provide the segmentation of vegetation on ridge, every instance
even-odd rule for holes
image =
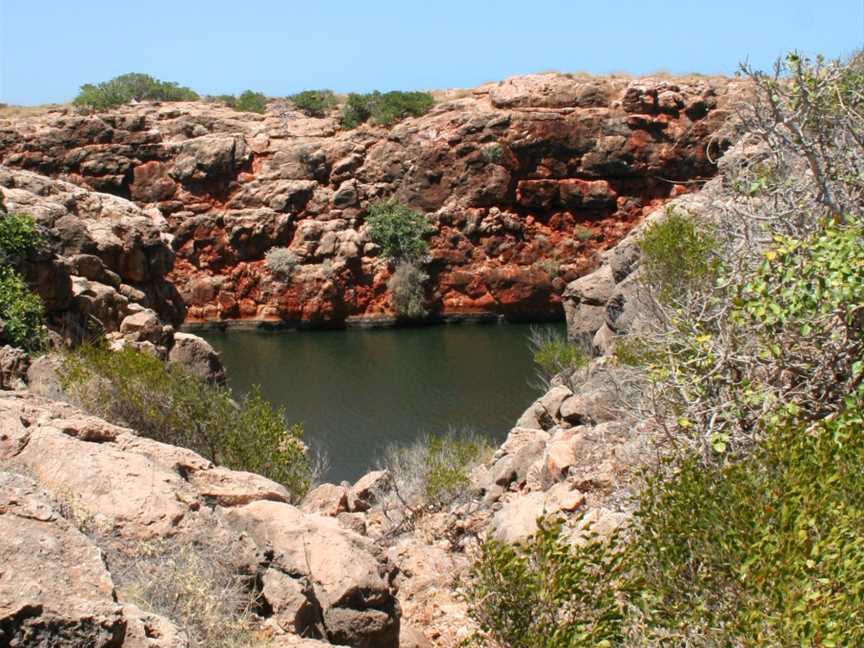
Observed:
[[[101,83],[82,85],[79,93],[72,103],[76,105],[89,107],[98,110],[104,110],[116,106],[128,103],[133,100],[140,101],[194,101],[199,99],[199,95],[189,88],[181,86],[176,83],[162,81],[143,73],[127,73]]]
[[[368,94],[361,94],[353,93],[349,94],[342,108],[341,121],[342,127],[346,129],[355,128],[361,124],[370,121],[378,125],[389,126],[404,118],[411,116],[418,117],[427,113],[435,104],[434,96],[426,92],[414,92],[392,91],[384,93],[375,91]]]

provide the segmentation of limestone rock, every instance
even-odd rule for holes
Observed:
[[[97,548],[54,509],[49,497],[32,480],[3,471],[0,475],[0,644],[8,646],[31,646],[38,648],[62,645],[89,646],[96,648],[118,648],[122,646],[126,627],[121,608],[114,600],[114,585]]]
[[[286,573],[303,575],[312,583],[316,598],[321,608],[327,637],[335,643],[344,643],[361,648],[395,647],[398,643],[399,619],[397,607],[385,576],[387,566],[374,557],[369,541],[342,528],[335,519],[307,514],[288,504],[260,501],[226,511],[229,522],[246,530],[261,548],[268,548],[273,553],[272,568]]]

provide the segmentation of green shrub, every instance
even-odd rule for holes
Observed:
[[[644,282],[655,289],[661,302],[669,302],[688,290],[699,289],[711,284],[717,275],[718,267],[715,255],[718,248],[718,243],[709,225],[685,213],[669,209],[664,219],[647,227],[639,242],[641,254],[641,265]]]
[[[320,117],[326,116],[332,109],[338,105],[338,99],[332,90],[326,89],[320,90],[306,90],[288,97],[297,109],[309,116]]]
[[[540,524],[538,532],[523,545],[510,545],[493,540],[483,543],[480,554],[464,584],[463,595],[470,605],[469,613],[481,630],[470,643],[477,645],[491,645],[509,648],[547,648],[596,647],[620,645],[624,640],[622,610],[618,600],[620,593],[617,587],[621,564],[614,538],[610,543],[592,536],[581,546],[573,546],[563,537],[561,524]]]
[[[413,263],[403,261],[398,264],[392,276],[388,281],[388,288],[391,293],[391,302],[395,311],[398,316],[413,319],[419,319],[425,317],[428,313],[425,303],[425,283],[428,279],[428,275]]]
[[[0,266],[0,338],[5,338],[14,346],[30,351],[38,350],[43,345],[43,303],[38,295],[30,291],[23,277],[11,266]]]
[[[424,92],[410,92],[394,91],[383,93],[376,91],[369,94],[350,93],[343,107],[341,121],[343,128],[348,129],[355,128],[360,124],[370,120],[379,125],[389,126],[404,118],[411,116],[417,117],[427,113],[434,105],[435,101],[431,94]]]
[[[265,113],[267,106],[267,98],[264,94],[250,90],[246,90],[238,96],[232,107],[235,111],[244,112]]]
[[[424,256],[428,249],[425,236],[432,233],[434,229],[423,214],[403,204],[390,201],[382,201],[372,204],[369,208],[366,220],[372,241],[381,247],[384,256],[394,261],[404,261],[416,262]]]
[[[577,223],[574,227],[573,235],[580,241],[585,242],[589,240],[594,237],[594,233],[592,229],[586,226]]]
[[[61,373],[61,382],[66,392],[86,410],[107,420],[133,428],[141,434],[165,443],[190,448],[216,463],[234,469],[256,472],[283,484],[296,499],[300,499],[309,488],[310,469],[302,439],[302,426],[285,424],[285,411],[273,407],[263,399],[258,388],[254,388],[236,405],[227,388],[202,381],[177,364],[165,364],[159,359],[127,346],[115,353],[101,346],[85,345],[66,356]]]
[[[390,473],[387,497],[381,495],[382,509],[395,525],[410,522],[427,511],[438,510],[467,496],[470,483],[469,473],[472,468],[491,457],[492,449],[487,440],[472,433],[458,433],[451,430],[444,434],[427,434],[409,446],[388,446],[380,466]]]
[[[623,541],[614,534],[609,543],[596,539],[576,548],[561,539],[557,527],[544,527],[523,546],[509,546],[487,540],[463,589],[471,612],[484,634],[478,643],[506,647],[661,645],[676,646],[852,646],[864,643],[864,472],[864,390],[859,389],[841,415],[812,426],[789,417],[775,425],[754,453],[742,461],[709,468],[694,459],[683,463],[672,479],[650,478],[640,498],[637,516]]]
[[[41,239],[41,235],[35,222],[30,216],[21,214],[7,214],[0,211],[0,262],[10,264],[19,261],[30,252],[37,248]]]
[[[580,345],[568,341],[565,333],[546,327],[542,328],[532,327],[529,338],[529,344],[534,362],[537,367],[540,379],[545,385],[553,377],[562,373],[571,374],[580,369],[587,367],[590,357]]]
[[[283,247],[273,247],[265,255],[265,264],[272,274],[277,278],[283,281],[287,281],[291,278],[297,267],[298,261],[296,255],[287,248]]]
[[[98,84],[86,84],[81,87],[79,94],[74,100],[75,105],[87,106],[99,110],[104,110],[111,107],[128,103],[133,100],[142,101],[193,101],[199,99],[198,94],[188,88],[180,86],[176,83],[162,81],[145,74],[137,73],[128,73]]]
[[[500,144],[496,143],[490,143],[482,149],[483,156],[487,162],[495,164],[499,163],[503,157],[503,150]]]

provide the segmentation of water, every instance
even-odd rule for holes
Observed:
[[[424,433],[470,428],[500,444],[518,417],[538,394],[528,342],[530,326],[517,324],[447,325],[422,328],[296,332],[242,331],[208,332],[203,335],[220,352],[236,394],[243,394],[253,384],[261,384],[264,397],[287,408],[289,421],[303,423],[307,442],[324,450],[331,461],[326,481],[352,481],[374,467],[388,444],[407,444]]]

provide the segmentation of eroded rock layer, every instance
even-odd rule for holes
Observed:
[[[218,104],[190,103],[129,105],[106,114],[84,115],[65,110],[0,122],[0,162],[7,167],[31,171],[132,200],[161,222],[177,258],[169,274],[186,305],[186,321],[249,319],[325,325],[393,314],[386,284],[392,270],[366,232],[364,214],[371,201],[394,198],[428,214],[436,229],[430,241],[428,304],[434,315],[499,314],[515,320],[561,317],[560,296],[566,284],[593,268],[596,253],[612,246],[650,211],[714,173],[713,160],[727,144],[719,134],[739,86],[728,79],[597,79],[545,74],[516,78],[468,91],[443,93],[431,113],[387,129],[365,125],[347,132],[338,126],[338,115],[311,119],[275,101],[264,115],[238,113]],[[279,280],[266,269],[264,254],[273,246],[288,246],[300,264],[290,280]],[[146,277],[130,266],[123,278],[142,282]],[[15,174],[3,176],[6,190],[17,188]]]

